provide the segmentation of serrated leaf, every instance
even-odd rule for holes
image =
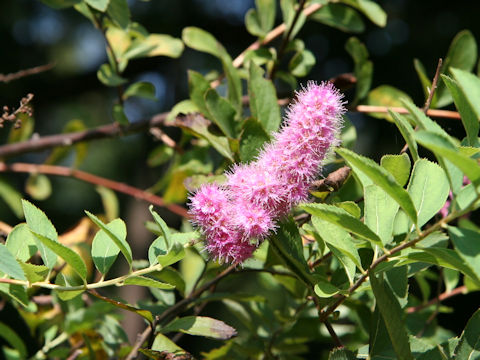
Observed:
[[[388,154],[383,156],[380,162],[381,166],[391,173],[399,184],[399,185],[404,186],[407,182],[410,176],[411,164],[409,157],[406,153],[399,155],[392,155]]]
[[[27,224],[22,223],[17,225],[16,225],[8,235],[5,245],[14,256],[14,257],[23,262],[27,261],[38,251],[36,244],[35,239],[29,228]]]
[[[45,214],[35,206],[26,200],[22,200],[22,204],[26,221],[29,228],[32,232],[48,238],[53,241],[57,241],[58,237],[56,230]],[[51,269],[55,264],[58,256],[48,247],[36,237],[35,238],[36,244],[45,265],[46,266]]]
[[[311,214],[338,226],[363,238],[371,242],[375,245],[383,246],[382,245],[381,239],[366,225],[343,209],[337,207],[332,205],[317,203],[319,204],[301,204],[299,207]]]
[[[236,128],[235,118],[236,112],[235,108],[225,99],[220,96],[215,89],[211,89],[206,92],[205,97],[205,104],[210,116],[213,121],[227,137],[236,138],[237,136],[235,128]]]
[[[379,236],[383,244],[387,244],[392,240],[393,226],[396,214],[397,214],[399,206],[386,192],[379,187],[372,184],[373,185],[366,186],[364,190],[364,219],[366,225],[375,233]]]
[[[411,353],[409,340],[405,324],[404,314],[397,299],[396,298],[391,289],[383,280],[377,279],[376,275],[373,273],[370,277],[370,281],[373,292],[375,296],[376,302],[382,316],[395,352],[397,355],[399,360],[413,360],[413,357]]]
[[[126,99],[133,96],[147,99],[156,101],[157,99],[155,96],[155,89],[154,85],[148,82],[136,82],[129,86],[125,91],[122,98]]]
[[[14,256],[5,245],[0,243],[0,270],[9,276],[14,279],[22,280],[26,280],[25,275],[20,265],[17,261]]]
[[[129,245],[125,239],[119,237],[114,233],[99,219],[94,215],[87,211],[85,211],[88,217],[99,227],[104,231],[120,250],[126,259],[129,265],[131,266],[132,260],[132,254],[131,249]]]
[[[332,350],[329,354],[328,360],[355,360],[358,358],[352,352],[342,347],[343,348],[336,348]]]
[[[19,263],[22,268],[28,281],[31,283],[38,282],[46,280],[46,278],[49,272],[49,268],[45,266],[41,265],[36,265],[28,263]]]
[[[51,183],[48,177],[42,174],[31,174],[28,178],[25,186],[25,190],[33,199],[38,200],[44,200],[48,198],[51,194],[52,190]]]
[[[363,20],[356,10],[341,4],[331,3],[322,7],[309,17],[313,20],[338,29],[345,32],[360,33],[364,31],[365,27]]]
[[[480,310],[477,310],[469,320],[463,332],[458,345],[456,349],[456,353],[455,360],[467,360],[478,359],[480,356]]]
[[[22,197],[20,193],[7,182],[0,178],[0,196],[7,205],[17,217],[17,218],[21,218],[23,216],[22,205],[21,201]]]
[[[192,335],[201,336],[217,339],[226,340],[236,335],[237,333],[235,329],[221,321],[207,317],[197,316],[189,316],[180,318],[173,321],[166,326],[160,329],[160,333],[175,332],[181,332]]]
[[[418,131],[415,135],[416,141],[439,156],[443,157],[448,160],[461,170],[470,180],[477,187],[480,183],[480,167],[476,160],[472,159],[467,156],[460,153],[456,147],[452,145],[449,139],[436,133],[427,131]]]
[[[387,15],[383,9],[379,5],[373,1],[369,0],[342,0],[340,1],[359,10],[360,11],[375,24],[378,26],[383,27],[386,25]]]
[[[115,261],[120,251],[119,247],[116,244],[104,230],[100,229],[96,234],[93,240],[91,252],[94,263],[98,270],[104,275],[107,273]],[[105,225],[117,238],[126,241],[126,235],[127,233],[125,223],[120,219],[116,219]]]
[[[425,159],[420,159],[415,163],[410,181],[408,186],[408,190],[417,210],[418,226],[421,227],[428,221],[442,208],[446,201],[450,190],[450,186],[445,171],[438,165]]]
[[[81,257],[81,256],[69,248],[60,243],[40,234],[36,233],[32,231],[35,237],[47,247],[60,257],[63,258],[66,263],[69,264],[82,279],[85,280],[87,276],[87,269],[85,263]]]
[[[450,68],[456,68],[470,72],[474,67],[477,57],[477,45],[474,37],[471,32],[467,30],[462,30],[453,38],[442,66],[441,72],[449,76],[451,75]],[[439,82],[436,90],[437,98],[436,107],[443,107],[452,103],[452,99],[446,88],[444,83]]]
[[[258,155],[264,144],[270,140],[270,136],[266,133],[262,125],[254,118],[248,118],[243,125],[243,129],[240,141],[240,149],[239,147],[240,159],[241,161],[247,163],[251,161]]]
[[[360,171],[372,181],[381,188],[393,199],[394,199],[407,214],[411,220],[415,223],[417,222],[416,210],[411,198],[405,189],[399,185],[391,174],[372,160],[357,154],[349,150],[341,148],[335,150],[347,161],[354,171]]]
[[[127,285],[136,285],[140,286],[151,287],[166,290],[170,290],[176,288],[173,285],[155,280],[154,279],[142,276],[132,276],[125,279],[124,284]]]
[[[250,104],[250,109],[253,117],[255,117],[261,123],[267,134],[269,134],[277,130],[281,122],[280,108],[278,107],[276,92],[272,82],[263,77],[263,70],[257,65],[252,62],[250,62],[249,73],[248,89]]]
[[[415,163],[419,158],[418,151],[418,147],[416,142],[414,138],[414,131],[409,123],[403,116],[396,112],[389,110],[389,113],[393,119],[396,125],[406,142],[410,151],[412,158]]]

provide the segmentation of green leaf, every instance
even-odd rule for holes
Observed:
[[[97,10],[101,12],[105,12],[106,11],[109,4],[110,0],[84,0],[88,5]]]
[[[108,5],[107,12],[108,16],[119,26],[122,28],[127,28],[130,23],[130,11],[128,5],[127,0],[110,0],[109,7]]]
[[[208,117],[211,117],[206,106],[205,99],[206,92],[210,89],[210,83],[199,73],[189,69],[188,74],[189,93],[191,101],[194,103],[201,113]]]
[[[28,178],[25,186],[25,190],[33,199],[38,200],[45,200],[51,195],[52,189],[50,181],[48,177],[42,174],[31,174]]]
[[[163,334],[160,333],[155,336],[155,338],[151,347],[151,350],[156,351],[166,351],[170,353],[175,353],[176,356],[182,354],[187,354],[185,350],[184,350]]]
[[[28,201],[22,199],[22,204],[27,224],[30,230],[34,233],[48,238],[53,241],[57,241],[58,236],[55,228],[45,214],[39,209]],[[48,268],[52,269],[56,262],[58,255],[48,247],[35,236],[36,244],[44,263]]]
[[[378,279],[374,273],[370,277],[370,281],[373,292],[375,296],[376,302],[382,316],[395,352],[397,355],[399,360],[413,360],[413,357],[411,353],[408,335],[406,330],[404,314],[397,299],[388,285],[383,279]]]
[[[467,30],[463,30],[457,34],[451,43],[447,54],[443,62],[441,72],[451,77],[451,68],[456,68],[470,72],[474,67],[477,57],[477,45],[474,37],[471,32]],[[446,88],[444,83],[439,82],[436,90],[437,98],[436,106],[441,108],[451,103],[452,99]]]
[[[154,85],[148,82],[136,82],[128,87],[124,93],[122,98],[126,99],[132,96],[139,97],[147,99],[156,101],[157,99],[155,96],[155,89]]]
[[[48,275],[50,269],[48,267],[41,265],[36,265],[28,263],[20,263],[20,264],[27,279],[30,283],[45,281]]]
[[[462,121],[466,130],[470,145],[477,145],[478,141],[477,137],[478,137],[480,113],[480,105],[477,100],[476,96],[480,96],[480,79],[476,76],[468,72],[461,70],[462,69],[450,68],[451,71],[456,81],[456,91],[452,92],[455,103],[461,115]],[[449,85],[448,80],[445,84]],[[452,90],[449,86],[450,92]]]
[[[258,155],[264,144],[270,140],[270,136],[266,133],[262,125],[254,118],[248,118],[243,125],[243,129],[240,141],[240,149],[239,147],[240,159],[241,161],[247,163],[253,160]]]
[[[160,227],[167,249],[171,247],[173,245],[171,237],[171,234],[167,224],[165,222],[158,214],[158,213],[153,210],[153,205],[149,205],[149,210],[158,226]]]
[[[27,224],[22,223],[17,225],[16,225],[8,235],[7,239],[5,244],[9,251],[20,261],[25,262],[29,260],[32,256],[36,254],[37,250],[35,239],[29,228]]]
[[[380,85],[374,89],[369,92],[365,100],[366,105],[382,106],[389,107],[399,107],[403,105],[400,99],[407,99],[411,102],[411,98],[404,92],[396,88],[389,85]],[[393,121],[392,120],[391,116],[385,113],[375,113],[373,112],[368,114],[376,118],[385,119],[389,121]]]
[[[99,219],[94,215],[87,211],[84,211],[87,215],[96,225],[102,229],[115,244],[120,250],[126,259],[129,265],[131,266],[132,260],[132,254],[131,249],[129,245],[124,238],[118,236],[113,232]]]
[[[341,0],[341,2],[353,7],[360,11],[375,24],[378,26],[383,27],[386,25],[387,15],[384,11],[378,4],[373,1],[369,0]]]
[[[404,186],[407,182],[410,176],[411,164],[409,157],[406,153],[399,155],[391,155],[387,154],[382,157],[380,162],[381,166],[391,173],[399,184],[399,185]]]
[[[15,300],[22,305],[27,308],[30,304],[28,295],[24,286],[15,284],[0,283],[0,293],[3,293]]]
[[[26,113],[17,113],[17,119],[21,121],[21,127],[17,128],[14,126],[11,127],[8,136],[7,143],[15,143],[23,141],[26,141],[31,138],[31,136],[33,133],[35,125],[35,121],[33,117],[34,116],[30,116]]]
[[[377,185],[385,191],[390,197],[396,201],[414,223],[417,222],[416,210],[411,198],[405,189],[399,185],[391,174],[372,160],[357,154],[349,150],[342,148],[336,149],[337,153],[347,161],[354,171],[358,171],[361,172]]]
[[[191,113],[198,112],[200,111],[199,107],[191,100],[187,99],[179,102],[171,109],[165,121],[165,125],[167,126],[175,123],[175,120],[178,114],[187,114]],[[189,77],[190,75],[190,69],[189,71]],[[190,77],[189,80],[190,82]]]
[[[309,74],[316,62],[315,57],[311,51],[306,49],[296,53],[292,58],[288,64],[288,68],[291,74],[297,77],[304,77]]]
[[[418,147],[416,142],[414,138],[414,131],[409,123],[403,116],[396,112],[389,110],[389,114],[390,114],[399,130],[406,142],[410,151],[412,158],[415,163],[419,158],[418,151]]]
[[[311,19],[321,23],[338,29],[345,32],[360,33],[364,31],[365,27],[363,20],[356,10],[341,4],[331,3],[322,7],[310,16]]]
[[[0,270],[9,276],[14,279],[22,280],[26,280],[25,275],[20,265],[17,261],[14,256],[5,245],[0,243]]]
[[[281,122],[280,108],[277,102],[276,92],[272,82],[263,77],[263,70],[251,61],[249,69],[249,74],[248,89],[250,104],[250,109],[253,117],[257,118],[262,125],[268,135],[269,134],[277,130]]]
[[[0,196],[7,205],[18,218],[23,217],[22,205],[21,201],[22,197],[20,193],[7,182],[0,178]]]
[[[362,269],[361,260],[356,247],[350,234],[341,227],[314,215],[312,218],[312,223],[318,234],[328,247],[333,246],[337,251],[346,256],[360,269]],[[332,252],[336,253],[333,249]]]
[[[100,81],[104,84],[108,86],[112,86],[113,87],[121,85],[127,82],[127,79],[124,78],[120,76],[114,72],[109,64],[102,64],[97,72],[97,76]]]
[[[24,342],[20,336],[16,334],[14,330],[7,325],[0,321],[0,337],[4,339],[12,348],[17,350],[19,355],[19,359],[27,359],[28,355],[27,348]],[[5,355],[3,347],[2,355]]]
[[[301,204],[299,207],[311,214],[338,226],[363,238],[371,242],[376,245],[382,245],[381,239],[366,225],[343,209],[332,205],[317,203],[319,204]]]
[[[219,127],[223,134],[230,138],[236,138],[237,136],[235,128],[236,128],[235,118],[236,112],[235,108],[225,99],[220,96],[215,89],[211,89],[206,92],[205,97],[205,104],[211,118],[218,127]]]
[[[304,257],[303,252],[302,240],[297,227],[293,219],[289,218],[281,223],[279,228],[276,233],[269,240],[269,244],[282,261],[305,285],[309,287],[315,284],[315,282],[310,273],[308,265]]]
[[[425,159],[420,159],[415,163],[410,181],[408,187],[408,191],[414,203],[417,210],[418,226],[421,227],[435,215],[436,215],[446,202],[450,189],[449,181],[444,170],[438,165]]]
[[[245,16],[245,24],[248,31],[253,35],[262,37],[266,35],[272,28],[274,24],[276,9],[276,2],[273,0],[256,0],[256,9],[249,9]]]
[[[476,274],[480,274],[480,234],[476,231],[460,228],[449,226],[448,229],[449,234],[457,252],[460,256],[465,262]]]
[[[144,56],[150,57],[161,56],[167,56],[172,58],[176,58],[180,57],[183,52],[184,48],[183,42],[179,39],[166,34],[149,34],[142,42],[144,45],[149,47],[150,49]]]
[[[101,186],[97,186],[95,189],[100,196],[105,213],[106,220],[111,221],[115,219],[119,216],[119,206],[118,199],[115,193],[112,189]]]
[[[63,147],[56,147],[50,154],[44,164],[57,164],[67,157],[73,148],[75,151],[75,161],[73,167],[76,168],[82,163],[85,158],[87,154],[88,148],[88,144],[84,142],[80,142],[72,146]],[[62,129],[62,133],[66,133],[83,131],[87,129],[87,128],[81,119],[71,119]]]
[[[280,4],[282,12],[283,20],[287,29],[291,28],[291,26],[296,15],[299,4],[296,0],[280,0]],[[297,19],[296,23],[292,30],[290,35],[290,39],[294,39],[296,35],[301,29],[306,21],[306,15],[302,11]],[[283,35],[286,36],[286,34]]]
[[[480,310],[477,310],[469,320],[466,326],[464,331],[461,336],[460,341],[456,349],[456,353],[455,360],[467,360],[478,359],[480,356]]]
[[[165,268],[166,267],[171,265],[181,260],[185,257],[185,251],[183,246],[177,243],[173,245],[169,251],[165,254],[161,254],[157,256],[157,262]]]
[[[352,352],[342,347],[343,348],[334,348],[329,354],[328,360],[355,360],[358,358]]]
[[[353,102],[356,103],[359,101],[364,99],[370,89],[373,75],[373,63],[368,60],[368,51],[366,47],[359,39],[355,37],[350,37],[344,46],[346,50],[354,60],[354,74],[357,80],[356,85],[355,97]]]
[[[422,85],[423,90],[425,99],[426,100],[429,96],[430,89],[432,88],[432,83],[430,79],[427,75],[426,71],[421,61],[415,58],[414,61],[414,67],[417,74]],[[432,108],[436,107],[436,102],[437,96],[436,92],[435,92],[432,99],[431,106]]]
[[[118,124],[123,125],[128,125],[129,123],[129,121],[126,115],[124,110],[124,106],[120,104],[115,104],[113,105],[112,114],[114,119]]]
[[[58,273],[55,279],[55,284],[64,287],[68,287],[79,286],[79,278],[73,278],[63,274],[64,273]],[[85,289],[72,291],[73,290],[60,290],[56,289],[55,292],[62,301],[68,301],[75,298],[84,292]]]
[[[383,190],[379,186],[373,185],[366,186],[364,190],[364,220],[366,225],[375,233],[379,236],[384,245],[389,243],[392,239],[393,228],[395,217],[398,211],[399,205]]]
[[[136,285],[140,286],[151,287],[166,290],[170,290],[176,288],[173,285],[155,280],[154,279],[142,276],[132,276],[125,279],[124,284],[127,285]]]
[[[60,243],[40,234],[36,233],[32,231],[36,238],[40,241],[57,255],[65,260],[66,263],[69,264],[82,279],[85,280],[87,276],[87,269],[85,263],[81,257],[75,252],[69,248]]]
[[[418,127],[422,130],[427,130],[438,134],[451,139],[448,133],[438,124],[431,119],[411,101],[402,97],[401,102],[408,110],[412,116],[414,121]]]
[[[450,140],[441,135],[432,132],[424,131],[418,131],[415,135],[416,141],[433,152],[438,156],[444,157],[450,161],[464,173],[470,180],[476,186],[480,185],[480,167],[476,160],[472,159],[465,155],[459,152],[457,148],[451,144]]]
[[[197,316],[189,316],[177,319],[171,322],[166,326],[160,329],[160,333],[177,332],[182,332],[191,335],[202,336],[216,339],[225,340],[229,339],[237,334],[235,329],[221,321],[207,317]]]
[[[104,301],[115,306],[115,307],[132,312],[138,315],[143,317],[145,319],[151,324],[154,320],[153,316],[151,312],[147,310],[139,309],[119,301],[106,297],[102,296],[97,293],[91,293],[91,294]],[[90,307],[91,308],[87,308],[86,311],[90,310],[94,316],[98,316],[99,311],[94,308]],[[80,318],[84,321],[85,315],[81,314]],[[102,303],[96,302],[97,305]],[[84,311],[85,309],[80,309]]]
[[[326,281],[317,281],[317,282],[314,287],[314,291],[317,296],[321,298],[329,298],[338,293],[339,293],[340,289],[337,288],[337,287],[330,283]]]
[[[43,3],[55,9],[60,9],[70,7],[78,3],[83,0],[41,0]]]
[[[91,252],[93,261],[98,270],[104,275],[107,273],[115,261],[120,251],[119,247],[116,244],[104,230],[100,229],[96,234],[93,240]],[[127,233],[125,223],[120,219],[116,219],[105,225],[114,236],[123,242],[125,242]]]

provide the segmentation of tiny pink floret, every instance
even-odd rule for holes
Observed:
[[[305,88],[298,92],[296,101],[289,107],[283,127],[272,135],[273,141],[265,146],[255,161],[247,165],[235,165],[227,174],[227,180],[224,185],[210,184],[204,185],[191,197],[190,210],[194,223],[205,235],[206,249],[213,258],[222,262],[238,264],[251,257],[254,251],[264,239],[277,228],[277,221],[288,214],[298,203],[308,200],[309,185],[319,174],[323,161],[332,147],[338,145],[337,137],[342,124],[342,116],[345,111],[342,96],[331,83],[321,83],[309,82]]]

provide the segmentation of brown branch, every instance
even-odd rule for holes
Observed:
[[[445,292],[441,294],[437,297],[427,302],[427,303],[412,307],[407,308],[407,313],[414,313],[419,311],[430,306],[435,305],[451,297],[453,297],[468,292],[467,287],[464,285],[456,288],[448,292]]]
[[[348,166],[344,166],[330,173],[326,178],[312,182],[312,187],[314,187],[316,191],[330,191],[328,192],[334,191],[338,191],[348,177],[351,170]]]
[[[22,70],[14,73],[6,74],[0,74],[0,82],[8,83],[8,82],[19,79],[25,77],[41,73],[47,71],[51,69],[55,66],[55,63],[50,63],[44,65],[38,66],[31,68]]]
[[[166,204],[162,198],[158,196],[129,185],[108,179],[79,170],[73,169],[68,167],[42,164],[19,163],[7,164],[0,161],[0,172],[29,173],[39,173],[43,174],[68,177],[73,178],[93,184],[106,187],[116,191],[148,202],[158,206],[163,207],[180,216],[185,217],[189,216],[186,209],[176,204]]]
[[[402,114],[407,114],[410,112],[406,108],[400,107],[375,106],[374,106],[370,105],[359,105],[349,110],[362,113],[388,113],[388,109]],[[427,116],[440,118],[461,119],[461,117],[459,113],[455,111],[430,109],[426,113]]]

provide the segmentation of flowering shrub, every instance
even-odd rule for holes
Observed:
[[[431,80],[418,59],[414,66],[425,94],[418,107],[406,93],[387,84],[371,89],[374,68],[366,47],[357,37],[347,39],[345,50],[352,58],[352,72],[299,85],[316,65],[314,53],[304,46],[301,29],[308,20],[346,32],[361,33],[367,21],[384,28],[388,17],[378,3],[371,0],[280,1],[281,15],[277,15],[277,1],[259,0],[245,15],[245,27],[257,39],[234,59],[215,36],[197,27],[184,27],[181,38],[155,33],[132,20],[127,0],[41,0],[53,9],[72,8],[91,22],[105,41],[106,62],[98,68],[97,78],[109,90],[103,99],[111,109],[112,123],[93,126],[88,116],[68,122],[58,134],[44,136],[35,123],[37,93],[22,97],[19,108],[4,105],[0,128],[0,172],[11,175],[0,179],[0,260],[0,357],[10,359],[213,359],[462,359],[479,359],[480,312],[477,301],[471,309],[447,299],[464,299],[480,289],[480,228],[475,221],[480,203],[479,129],[480,109],[480,78],[472,71],[477,61],[477,43],[470,31],[458,32]],[[188,71],[188,96],[168,111],[139,121],[128,108],[129,101],[156,98],[154,84],[129,75],[134,61],[161,56],[188,59],[185,47],[213,56],[219,68],[214,71]],[[147,190],[90,173],[98,171],[106,157],[123,169],[124,156],[85,146],[90,141],[108,138],[120,149],[125,143],[131,157],[136,147],[119,139],[134,133],[146,133],[158,142],[145,161],[152,169],[142,169],[143,184],[162,174]],[[368,117],[372,121],[388,121],[396,148],[376,161],[356,152],[356,127]],[[90,192],[68,188],[68,205],[55,210],[57,189],[49,180],[55,175],[94,184],[98,194],[96,213],[76,214],[79,222],[71,229],[60,219]],[[133,226],[145,218],[134,217],[127,225],[118,215],[148,213],[145,226],[150,233],[147,254],[140,254],[141,233]],[[50,70],[55,65],[44,65],[0,76],[5,83]],[[144,201],[134,210],[117,201],[116,192]],[[459,330],[441,318],[453,313],[456,320],[465,318]],[[79,97],[74,107],[88,113],[90,104]],[[96,168],[88,167],[87,151],[94,160]],[[18,218],[17,225],[7,223],[8,216]],[[30,157],[36,150],[49,153]],[[447,127],[438,118],[455,123]],[[56,226],[41,208],[47,209]],[[25,180],[25,191],[17,188]]]

